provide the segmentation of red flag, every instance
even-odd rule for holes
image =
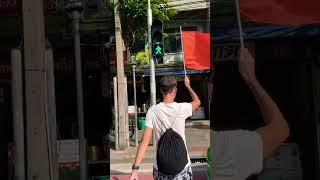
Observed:
[[[240,11],[241,15],[251,21],[263,23],[275,24],[280,25],[299,25],[316,24],[320,23],[320,12],[319,14],[320,0],[239,0],[240,7]]]
[[[186,67],[187,68],[199,70],[206,70],[210,69],[210,34],[208,33],[203,33],[192,31],[182,31],[182,39],[184,55],[184,60]]]

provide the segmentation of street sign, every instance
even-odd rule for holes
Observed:
[[[82,11],[84,7],[82,6],[84,6],[82,0],[67,0],[65,4],[65,9],[68,11],[74,11],[74,10],[82,12],[80,11]]]

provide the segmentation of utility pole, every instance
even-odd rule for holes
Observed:
[[[155,65],[152,52],[152,39],[151,35],[152,17],[152,13],[150,0],[148,0],[148,13],[147,11],[148,19],[148,39],[149,51],[149,55],[150,61],[149,59],[150,67],[150,94],[151,106],[156,104],[156,90],[155,73]]]
[[[49,153],[50,153],[49,157],[49,161],[51,165],[50,171],[52,172],[51,175],[51,179],[54,180],[58,180],[59,178],[59,167],[58,160],[57,141],[57,127],[56,118],[55,87],[54,68],[53,55],[53,51],[51,46],[50,44],[48,48],[46,51],[46,73],[47,71],[46,80],[47,102],[46,101],[47,107],[47,111],[48,127],[47,127],[49,134],[48,132],[49,138]]]
[[[114,9],[115,29],[116,43],[117,65],[117,69],[118,91],[118,120],[119,124],[118,131],[118,140],[119,150],[124,150],[127,148],[127,144],[126,129],[127,129],[126,124],[127,118],[125,108],[126,101],[125,98],[125,85],[123,57],[123,49],[124,51],[123,44],[122,33],[120,15],[120,4],[118,0],[114,0],[114,5],[115,5]]]
[[[86,169],[87,164],[86,159],[86,148],[85,144],[84,127],[84,122],[83,101],[83,97],[82,76],[81,58],[80,39],[80,30],[79,26],[80,14],[78,11],[73,11],[73,15],[74,35],[75,59],[76,69],[76,75],[77,95],[77,105],[78,119],[79,139],[79,148],[80,168],[80,174],[81,180],[86,180]]]
[[[117,81],[117,77],[113,77],[113,82],[114,90],[113,88],[114,96],[114,115],[115,123],[114,122],[115,129],[115,150],[118,150],[119,147],[118,142],[119,138],[118,137],[118,130],[119,128],[118,123],[119,125],[118,119],[119,121],[118,116],[118,97],[117,92],[118,94]]]
[[[133,62],[132,67],[133,78],[134,94],[134,105],[135,121],[135,126],[134,124],[135,130],[135,146],[138,147],[138,125],[137,110],[137,106],[136,91],[136,77],[135,73],[136,69],[136,64],[137,63]]]
[[[45,31],[44,22],[43,1],[41,0],[23,0],[23,29],[24,37],[25,83],[26,114],[27,154],[27,179],[32,180],[50,180],[50,174],[48,146],[48,137],[46,123],[46,94],[45,79],[46,75],[45,60],[46,49],[45,44]]]
[[[79,148],[80,170],[80,179],[82,180],[86,180],[87,178],[87,169],[86,152],[86,148],[84,132],[84,121],[83,102],[83,98],[82,75],[81,58],[80,35],[80,28],[79,24],[83,7],[82,0],[68,0],[66,4],[66,10],[71,13],[71,17],[73,21],[74,44],[74,48],[76,77],[77,102],[77,109],[79,137]]]

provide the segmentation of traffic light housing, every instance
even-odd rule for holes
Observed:
[[[163,42],[163,26],[161,21],[159,20],[154,20],[152,24],[152,53],[154,57],[159,58],[163,57],[164,53]]]

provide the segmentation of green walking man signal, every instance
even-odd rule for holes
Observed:
[[[164,55],[163,44],[163,27],[162,22],[158,20],[154,20],[152,24],[152,53],[154,57],[159,58],[163,56]]]
[[[157,56],[163,56],[163,48],[161,44],[162,43],[156,42],[158,43],[155,43],[154,55]]]

